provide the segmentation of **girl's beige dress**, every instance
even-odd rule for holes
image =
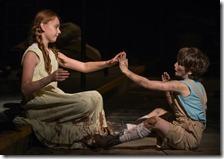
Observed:
[[[20,124],[27,123],[31,125],[35,134],[40,141],[46,145],[50,147],[60,148],[77,149],[82,149],[87,148],[86,144],[90,144],[94,141],[90,137],[96,134],[106,135],[105,129],[107,125],[104,112],[102,96],[96,91],[87,91],[73,94],[65,93],[57,87],[57,82],[52,82],[46,86],[38,91],[34,93],[32,97],[26,97],[26,102],[23,106],[26,111],[26,118],[18,117],[15,119],[15,123]],[[37,43],[34,43],[26,50],[23,56],[29,51],[33,52],[39,57],[39,62],[35,68],[32,81],[36,81],[45,77],[49,75],[48,74],[45,69],[43,56],[41,51],[38,47]],[[52,72],[58,69],[58,63],[55,54],[51,51],[49,55],[51,60]]]

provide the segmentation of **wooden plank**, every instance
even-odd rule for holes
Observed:
[[[31,126],[27,125],[28,126],[24,126],[17,129],[19,130],[13,131],[14,130],[2,132],[0,135],[0,150],[1,154],[5,152],[6,149],[13,145],[18,141],[25,138],[31,134],[32,133],[32,129]]]
[[[108,92],[114,88],[118,86],[122,83],[123,80],[127,78],[126,76],[122,74],[122,75],[109,82],[102,86],[97,89],[97,91],[98,91],[102,94],[104,94]],[[145,69],[145,66],[138,66],[131,69],[131,70],[137,74],[138,74],[142,73]]]

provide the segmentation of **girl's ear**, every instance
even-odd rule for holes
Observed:
[[[45,25],[42,23],[40,23],[40,26],[43,32],[45,31]]]

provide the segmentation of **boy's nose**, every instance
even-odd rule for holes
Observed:
[[[175,64],[174,62],[174,67],[176,67],[177,61]]]

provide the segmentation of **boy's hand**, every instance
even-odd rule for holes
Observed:
[[[119,56],[118,61],[119,59],[119,66],[121,70],[123,73],[128,70],[128,59],[126,57],[126,53],[125,52],[121,52],[123,53]]]
[[[165,71],[162,75],[162,81],[165,82],[169,81],[171,79],[169,74],[166,72]]]

